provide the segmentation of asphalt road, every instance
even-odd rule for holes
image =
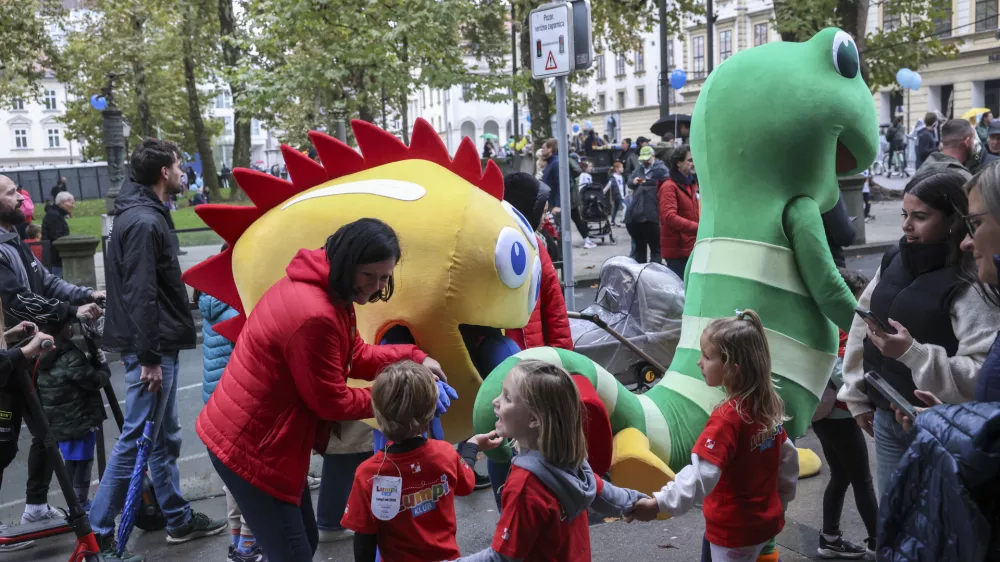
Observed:
[[[700,513],[694,512],[675,520],[627,525],[619,521],[595,525],[591,527],[593,559],[602,561],[669,560],[694,560],[699,558],[704,524]],[[204,447],[194,432],[194,422],[202,406],[200,349],[182,353],[178,397],[180,418],[185,432],[179,466],[184,493],[190,498],[208,498],[195,502],[195,508],[216,517],[225,517],[225,501],[221,496],[221,483],[211,467]],[[822,496],[828,476],[825,469],[819,476],[800,482],[797,497],[788,510],[786,528],[779,537],[783,561],[789,562],[814,558],[817,538],[822,522],[821,514]],[[228,537],[223,536],[209,538],[178,546],[166,546],[163,532],[145,533],[137,530],[129,544],[132,549],[146,554],[149,561],[184,560],[225,560]],[[487,547],[495,527],[497,514],[489,492],[482,491],[457,501],[459,545],[465,554]],[[24,485],[26,478],[26,460],[30,437],[24,429],[18,444],[22,453],[4,473],[0,496],[0,521],[17,525],[24,507]],[[4,562],[54,562],[67,560],[72,551],[73,537],[66,535],[39,541],[34,548],[1,556]],[[848,494],[841,528],[849,539],[859,541],[867,535],[856,512],[853,496]],[[352,560],[350,541],[322,545],[314,560]],[[873,275],[881,256],[850,256],[848,266]],[[584,287],[575,291],[576,310],[581,310],[593,302],[597,291],[596,287]],[[112,366],[114,385],[118,400],[123,400],[123,369],[119,363]],[[811,433],[797,443],[810,448],[823,455]],[[109,453],[117,435],[111,422],[105,440]],[[54,481],[50,501],[56,505],[65,505]],[[312,473],[318,476],[320,467],[319,457],[313,456]],[[874,454],[870,445],[870,458],[874,473]]]

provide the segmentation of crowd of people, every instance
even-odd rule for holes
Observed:
[[[237,313],[214,296],[195,292],[194,302],[203,316],[204,404],[195,427],[225,488],[228,518],[217,520],[194,510],[181,493],[178,466],[182,434],[178,411],[178,353],[196,347],[195,326],[172,239],[169,200],[183,189],[182,153],[170,142],[150,139],[137,146],[130,159],[130,180],[121,188],[107,247],[107,292],[68,284],[52,272],[17,233],[30,211],[16,184],[0,175],[0,300],[6,325],[0,349],[0,405],[13,414],[0,420],[0,469],[14,460],[22,420],[34,431],[13,372],[38,355],[37,391],[105,560],[143,561],[115,543],[116,518],[122,510],[146,421],[156,422],[148,465],[156,500],[166,520],[166,542],[176,544],[231,531],[228,561],[304,562],[312,559],[321,541],[351,539],[356,560],[590,560],[588,512],[648,522],[665,513],[677,517],[701,503],[706,522],[702,560],[752,561],[774,542],[796,490],[798,455],[783,427],[786,409],[771,380],[771,353],[761,317],[751,309],[709,322],[701,335],[699,367],[706,383],[725,392],[684,467],[666,487],[650,496],[614,485],[589,467],[580,393],[569,372],[542,361],[522,360],[506,378],[494,406],[496,429],[455,446],[426,437],[430,423],[447,408],[449,386],[439,363],[414,345],[372,345],[357,334],[355,308],[393,299],[396,263],[404,256],[393,226],[369,217],[337,228],[320,249],[300,249],[279,281],[259,300],[235,344],[214,329]],[[977,131],[967,120],[952,120],[936,128],[936,143],[904,190],[901,236],[872,279],[842,268],[841,276],[870,317],[859,316],[841,337],[840,354],[812,423],[831,473],[823,498],[818,553],[824,558],[920,559],[913,546],[976,560],[1000,552],[1000,513],[995,506],[998,469],[989,427],[1000,422],[1000,291],[1000,165],[979,158],[971,171]],[[690,147],[638,138],[613,164],[603,190],[616,227],[623,221],[638,262],[662,262],[683,280],[699,226],[699,189]],[[571,202],[560,201],[558,143],[550,138],[537,152],[539,176],[516,172],[505,177],[505,198],[536,230],[542,267],[541,295],[526,327],[507,334],[520,347],[573,347],[560,281],[547,247],[549,215],[568,211],[585,242],[592,242],[579,205],[580,187],[593,183],[591,162],[570,158]],[[102,346],[122,355],[126,383],[124,424],[94,497],[89,498],[96,434],[104,414],[100,391],[109,380],[70,339],[75,320],[86,329],[103,320]],[[493,485],[500,517],[489,548],[461,557],[454,498]],[[47,502],[52,466],[37,438],[30,448],[23,524],[66,517]],[[503,476],[476,474],[476,453],[515,441],[518,453]],[[867,533],[863,546],[843,536],[841,521],[848,487]],[[62,229],[75,201],[64,191],[54,193],[42,230]],[[874,371],[918,409],[911,415],[865,380]],[[313,452],[325,457],[318,501],[314,510],[308,467]],[[375,450],[372,430],[360,420],[375,417],[387,443]],[[1000,131],[987,122],[985,152],[1000,144]],[[875,477],[870,473],[865,433],[875,441]],[[348,387],[347,378],[375,381],[371,389]],[[29,547],[22,543],[0,547],[0,552]]]

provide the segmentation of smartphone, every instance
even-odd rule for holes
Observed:
[[[880,319],[874,313],[867,309],[859,306],[855,308],[855,313],[863,319],[872,323],[879,328],[879,330],[887,334],[894,335],[898,333],[896,329]]]
[[[874,372],[869,372],[864,375],[867,383],[871,385],[888,400],[912,419],[916,419],[917,413],[915,407],[901,395],[887,382],[879,375]]]

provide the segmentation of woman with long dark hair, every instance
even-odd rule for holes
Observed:
[[[967,231],[965,216],[969,210],[963,175],[947,170],[929,170],[914,177],[904,189],[902,236],[898,246],[885,254],[878,272],[859,300],[859,306],[870,309],[891,331],[856,318],[852,326],[844,356],[844,385],[839,394],[860,426],[876,440],[877,484],[880,497],[885,495],[889,479],[913,438],[896,420],[888,400],[876,390],[865,385],[864,372],[875,371],[903,396],[917,405],[923,405],[914,390],[931,391],[949,403],[962,403],[973,399],[978,373],[1000,327],[1000,310],[986,304],[981,286],[975,280],[975,266],[971,256],[960,248]]]
[[[311,560],[318,543],[316,522],[306,480],[310,453],[318,442],[324,450],[331,432],[327,422],[367,419],[373,415],[369,389],[348,387],[347,377],[372,381],[383,366],[408,358],[423,364],[444,379],[439,364],[413,345],[376,346],[365,343],[357,334],[354,307],[391,299],[394,288],[393,271],[401,256],[400,242],[391,227],[375,219],[361,219],[338,229],[320,250],[300,250],[287,267],[287,275],[268,290],[254,308],[240,336],[225,372],[197,421],[196,430],[209,449],[211,461],[236,500],[270,562],[303,562]]]

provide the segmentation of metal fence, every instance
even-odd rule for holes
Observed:
[[[107,193],[110,187],[106,163],[29,168],[15,168],[7,170],[0,169],[0,174],[7,176],[18,185],[24,185],[35,203],[51,199],[51,190],[61,177],[67,177],[67,188],[78,200],[103,198]]]

